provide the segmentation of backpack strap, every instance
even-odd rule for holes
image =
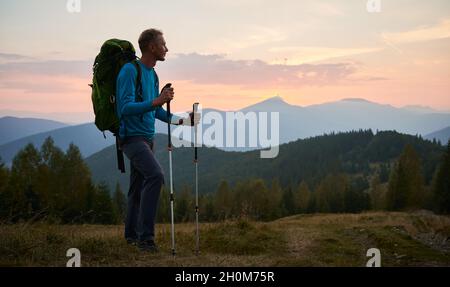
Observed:
[[[115,135],[116,141],[116,152],[117,156],[118,168],[121,172],[121,173],[125,173],[125,166],[123,152],[121,148],[119,137],[116,133]]]
[[[136,59],[132,61],[137,70],[136,85],[136,89],[135,102],[142,102],[143,100],[143,95],[142,97],[143,92],[142,83],[142,75],[141,68],[137,60]],[[141,115],[140,118],[141,122],[143,122],[143,115]]]
[[[155,70],[153,70],[155,77],[155,88],[156,92],[159,92],[159,78]]]
[[[136,59],[132,61],[137,71],[136,85],[136,89],[135,102],[142,102],[143,100],[142,93],[143,95],[142,82],[141,80],[142,76],[141,69],[139,64]],[[125,166],[123,152],[121,148],[121,145],[118,132],[114,135],[116,139],[116,149],[117,159],[118,169],[123,173],[125,173]],[[141,114],[141,122],[143,121],[143,117]],[[126,135],[126,128],[124,128],[125,132],[125,137]],[[121,117],[120,122],[122,119]]]
[[[136,90],[135,101],[138,102],[142,102],[143,100],[142,93],[143,95],[142,80],[142,75],[141,68],[137,60],[133,60],[133,63],[136,68],[137,72],[136,85]]]

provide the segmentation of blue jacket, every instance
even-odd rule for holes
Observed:
[[[143,102],[136,102],[136,86],[137,70],[133,63],[126,63],[121,69],[117,78],[116,86],[117,112],[120,122],[119,136],[123,139],[132,136],[143,136],[149,139],[153,138],[155,131],[155,118],[165,122],[169,121],[166,110],[161,107],[152,107],[152,101],[159,96],[159,82],[154,68],[150,68],[138,61],[141,68],[142,94]]]

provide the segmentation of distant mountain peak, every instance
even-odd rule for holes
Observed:
[[[260,102],[261,103],[265,103],[263,102],[270,103],[278,103],[289,104],[287,103],[286,103],[282,97],[278,95],[277,95]]]
[[[242,109],[242,111],[247,110],[251,110],[257,108],[275,108],[292,107],[289,103],[285,102],[283,98],[280,96],[276,95],[276,96],[269,98],[255,104]]]

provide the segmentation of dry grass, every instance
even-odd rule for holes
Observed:
[[[136,247],[128,246],[123,239],[123,226],[83,225],[50,225],[45,223],[6,225],[0,225],[0,266],[65,266],[67,259],[65,255],[67,249],[75,247],[81,251],[82,266],[365,266],[367,249],[374,247],[381,249],[382,266],[450,266],[450,218],[425,212],[403,213],[372,212],[360,214],[325,214],[293,216],[267,223],[240,221],[201,224],[201,252],[199,256],[195,256],[195,224],[176,224],[177,256],[173,258],[170,252],[170,225],[157,225],[157,242],[161,248],[159,254],[148,254],[138,251]]]

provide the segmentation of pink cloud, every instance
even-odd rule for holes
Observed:
[[[246,88],[277,87],[298,87],[308,85],[327,85],[336,83],[342,81],[355,72],[356,68],[352,63],[322,64],[309,64],[291,65],[269,64],[260,60],[253,60],[249,61],[239,60],[229,60],[220,55],[202,55],[194,53],[192,54],[178,54],[176,58],[169,59],[158,68],[162,75],[178,80],[187,80],[197,84],[220,84],[242,86]]]

